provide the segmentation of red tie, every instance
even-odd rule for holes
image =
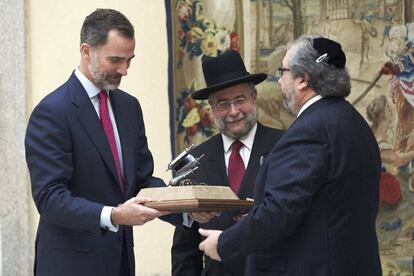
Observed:
[[[122,193],[124,193],[124,182],[123,177],[121,173],[121,169],[119,157],[116,143],[112,124],[110,118],[108,110],[107,101],[108,95],[104,90],[99,93],[100,104],[99,111],[100,115],[100,119],[105,133],[110,147],[112,152],[113,157],[119,182],[119,185],[121,189]]]
[[[245,170],[244,164],[239,152],[240,148],[244,145],[239,141],[237,140],[235,141],[234,141],[231,147],[232,147],[232,151],[229,159],[228,170],[228,178],[231,189],[237,194],[239,191],[240,186],[244,176]]]

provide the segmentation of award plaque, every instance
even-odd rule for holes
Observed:
[[[203,157],[195,158],[190,153],[192,146],[183,152],[168,165],[168,169],[173,171],[175,176],[169,183],[168,187],[148,188],[142,189],[138,194],[139,197],[151,198],[151,201],[144,204],[145,206],[162,211],[169,211],[174,213],[187,212],[212,211],[221,211],[232,210],[241,212],[246,212],[253,206],[253,201],[245,200],[240,200],[234,192],[227,186],[216,186],[217,183],[209,183],[210,185],[199,183],[194,183],[191,179],[187,178],[197,169],[200,164],[199,160]]]
[[[246,212],[252,207],[253,203],[252,201],[244,200],[240,200],[229,187],[223,186],[190,185],[192,186],[172,186],[156,188],[147,188],[140,191],[138,195],[143,197],[150,198],[152,201],[145,203],[145,206],[162,211],[181,212],[214,211],[237,210],[241,212]]]

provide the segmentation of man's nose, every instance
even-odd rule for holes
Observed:
[[[238,114],[239,110],[238,106],[237,108],[236,105],[233,103],[231,103],[230,106],[229,114],[231,115]]]
[[[128,66],[127,64],[123,64],[119,66],[117,70],[117,72],[123,76],[126,76],[127,74]]]

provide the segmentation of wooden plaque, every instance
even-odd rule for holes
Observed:
[[[152,200],[144,205],[161,211],[169,211],[174,213],[185,212],[210,211],[217,211],[236,210],[242,212],[247,212],[253,205],[253,201],[244,200],[240,200],[228,186],[216,186],[194,185],[192,186],[182,186],[151,188],[142,189],[138,194],[139,197],[144,197],[149,198]]]

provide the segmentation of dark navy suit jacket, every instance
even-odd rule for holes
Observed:
[[[222,262],[217,262],[205,256],[205,268],[202,262],[203,254],[198,248],[201,238],[198,232],[199,227],[198,223],[194,223],[191,228],[177,226],[174,233],[173,244],[171,252],[172,256],[172,275],[181,276],[187,276],[212,275],[216,276],[227,275],[239,276],[243,274],[245,262],[245,258],[241,256]],[[192,150],[192,154],[197,157],[203,154],[205,155],[200,161],[201,164],[198,170],[193,175],[193,180],[211,185],[229,185],[226,170],[224,156],[222,136],[218,134],[198,146]],[[283,132],[279,130],[266,127],[258,123],[258,125],[249,161],[238,195],[241,198],[253,198],[254,183],[256,176],[267,155],[279,139]],[[232,217],[236,214],[232,212],[222,212],[221,216],[218,217],[206,224],[200,226],[207,229],[217,229],[224,230],[236,223]]]
[[[126,240],[127,256],[131,275],[135,274],[132,227],[122,225],[117,233],[100,228],[100,217],[103,206],[115,206],[136,195],[141,188],[146,187],[164,186],[163,180],[153,177],[153,159],[147,145],[141,108],[137,99],[120,90],[110,91],[110,97],[122,147],[126,196],[123,195],[117,183],[117,175],[111,151],[98,116],[86,92],[77,78],[73,73],[67,82],[43,99],[35,108],[30,118],[25,139],[26,155],[31,181],[33,198],[40,215],[35,246],[35,275],[118,275],[120,266],[122,245]]]
[[[343,276],[360,275],[381,276],[381,270],[375,226],[375,221],[378,208],[380,170],[381,162],[377,143],[367,123],[353,107],[342,98],[323,98],[310,106],[303,112],[281,138],[267,158],[258,175],[255,186],[255,206],[246,218],[220,235],[218,245],[218,253],[224,261],[237,255],[248,255],[245,275],[324,276]]]

